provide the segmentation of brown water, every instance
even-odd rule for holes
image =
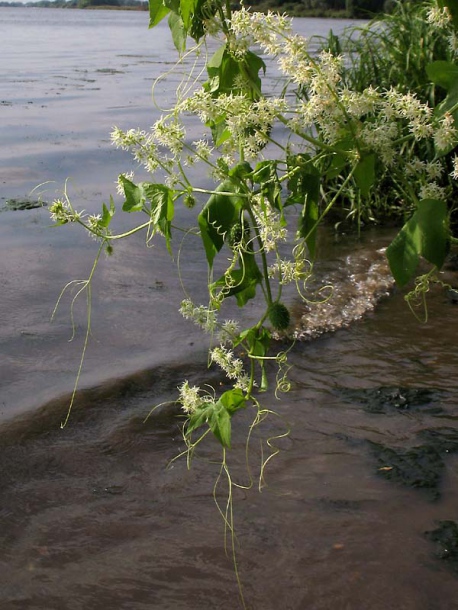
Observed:
[[[159,409],[145,422],[152,406],[174,398],[179,381],[220,383],[216,373],[206,370],[205,348],[198,333],[175,313],[181,296],[171,263],[161,247],[146,251],[140,239],[129,247],[115,249],[114,259],[102,262],[94,302],[94,330],[82,385],[68,427],[60,430],[78,362],[85,320],[84,306],[76,310],[77,336],[73,344],[65,345],[71,333],[66,306],[52,326],[48,319],[60,287],[72,277],[84,277],[93,255],[85,236],[49,228],[45,209],[0,214],[2,295],[0,317],[2,423],[0,433],[0,610],[184,610],[241,608],[232,561],[224,553],[224,525],[211,496],[218,470],[216,446],[211,443],[200,451],[189,472],[184,459],[169,463],[183,449],[179,420],[171,406]],[[387,280],[379,252],[389,237],[382,232],[366,232],[360,242],[350,243],[330,237],[322,241],[323,260],[318,269],[319,281],[335,285],[333,309],[307,311],[293,301],[295,319],[302,335],[317,336],[319,326],[343,327],[349,322],[345,301],[367,312],[345,328],[296,344],[290,352],[292,389],[278,401],[269,392],[264,399],[282,418],[269,417],[250,446],[253,471],[260,460],[259,439],[281,434],[289,426],[290,436],[275,442],[281,452],[268,464],[264,489],[236,490],[234,500],[238,566],[248,608],[255,610],[457,610],[458,579],[449,562],[437,558],[437,547],[423,535],[441,520],[458,519],[457,455],[451,451],[443,455],[444,466],[436,490],[405,486],[381,476],[392,464],[377,461],[370,442],[404,450],[425,444],[421,432],[428,429],[457,429],[458,369],[456,307],[442,291],[432,291],[428,323],[420,325],[397,292],[383,298],[374,310],[373,291]],[[247,414],[234,419],[234,445],[229,457],[235,479],[247,484],[243,460]],[[190,242],[184,256],[192,277],[191,291],[198,293],[199,252]],[[88,171],[87,207],[98,205],[96,172]],[[25,195],[25,182],[10,186],[5,197]],[[61,18],[62,11],[40,12],[40,19]],[[15,164],[26,169],[28,161],[18,153]],[[427,390],[417,405],[412,397],[417,390]],[[44,143],[36,149],[49,159]],[[454,271],[443,277],[456,283]],[[371,390],[381,399],[373,406]],[[82,149],[92,146],[81,136]],[[108,185],[102,172],[100,189]],[[224,503],[224,485],[217,496]],[[94,60],[88,71],[101,68]]]
[[[385,298],[372,313],[350,327],[295,346],[290,354],[292,390],[279,401],[269,394],[264,404],[276,409],[282,419],[270,418],[257,436],[262,439],[282,433],[288,425],[291,435],[277,443],[281,451],[268,465],[264,490],[237,491],[234,498],[238,563],[249,609],[386,609],[439,610],[456,608],[457,577],[448,564],[436,558],[436,548],[423,534],[435,528],[438,520],[457,519],[458,493],[457,456],[448,454],[435,500],[428,491],[382,479],[368,440],[401,449],[421,445],[420,431],[445,427],[457,430],[457,396],[456,307],[439,291],[430,298],[430,322],[420,326],[398,294]],[[67,428],[58,429],[69,402],[58,398],[31,415],[4,425],[1,433],[1,607],[7,609],[183,609],[240,607],[232,563],[224,552],[224,526],[212,498],[218,454],[212,444],[202,449],[189,472],[184,459],[169,463],[184,448],[174,408],[164,407],[144,421],[152,406],[175,397],[177,382],[184,378],[201,384],[205,365],[203,355],[192,364],[163,365],[81,392]],[[246,485],[247,479],[243,465],[243,436],[248,420],[235,419],[235,442],[230,457],[235,478]],[[384,413],[365,410],[364,390],[401,388]],[[408,389],[430,389],[432,393],[419,410],[399,409],[399,396]],[[261,455],[256,441],[252,445],[252,464],[255,471]],[[218,383],[215,374],[207,373],[209,382]],[[224,486],[218,496],[224,502]]]

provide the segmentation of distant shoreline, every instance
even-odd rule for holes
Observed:
[[[259,12],[265,12],[269,11],[285,13],[290,17],[313,18],[338,19],[353,19],[351,20],[363,19],[367,20],[370,17],[350,17],[346,10],[314,9],[305,9],[295,3],[287,3],[277,7],[271,5],[271,0],[266,2],[258,4],[251,8]],[[148,11],[148,3],[139,1],[138,5],[130,6],[102,5],[81,7],[76,5],[72,1],[62,2],[58,0],[42,0],[37,2],[29,2],[25,3],[0,1],[0,8],[58,8],[84,10],[102,10]]]

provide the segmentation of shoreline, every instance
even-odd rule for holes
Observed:
[[[286,13],[291,17],[316,19],[347,19],[367,21],[376,15],[370,15],[365,17],[361,16],[350,16],[347,10],[305,9],[294,3],[287,3],[281,6],[272,6],[269,1],[249,8],[257,11],[266,13],[267,11]],[[89,6],[84,7],[59,5],[53,6],[48,3],[42,4],[41,2],[31,3],[7,2],[0,2],[0,8],[33,8],[83,10],[123,11],[148,12],[148,3],[143,6],[119,6],[111,5]]]

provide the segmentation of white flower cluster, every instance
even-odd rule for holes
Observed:
[[[260,236],[263,246],[264,252],[270,252],[276,250],[279,241],[286,241],[288,232],[286,227],[282,221],[280,214],[272,209],[271,206],[264,206],[259,200],[259,196],[257,196],[252,199],[254,204],[252,210],[255,217]]]
[[[272,265],[268,269],[268,274],[270,278],[277,278],[280,284],[285,285],[292,282],[300,282],[307,278],[310,272],[310,263],[304,259],[288,260],[279,259]],[[306,271],[306,262],[309,266],[309,267]]]
[[[347,114],[354,119],[360,119],[366,115],[373,114],[376,110],[380,102],[380,95],[378,91],[371,86],[361,92],[352,91],[346,88],[343,89],[340,95],[340,99]]]
[[[219,342],[223,345],[227,344],[232,345],[235,339],[238,335],[240,331],[239,323],[234,320],[229,319],[224,321],[218,334],[218,338]]]
[[[242,6],[241,10],[233,12],[231,19],[230,29],[234,37],[231,41],[231,47],[236,55],[241,55],[248,50],[249,46],[259,45],[263,51],[269,54],[274,55],[278,54],[281,50],[284,43],[284,38],[291,35],[291,21],[287,16],[269,12],[265,14],[257,12],[252,12]]]
[[[157,144],[167,149],[175,156],[179,156],[183,148],[183,143],[186,133],[183,124],[173,115],[168,115],[155,122],[152,128],[151,136]]]
[[[52,222],[57,222],[63,224],[70,222],[75,222],[79,220],[82,216],[84,212],[79,212],[73,209],[73,208],[68,201],[64,201],[61,199],[56,199],[49,208],[50,215]]]
[[[184,318],[192,321],[199,326],[205,331],[210,333],[215,331],[217,324],[217,316],[214,310],[202,305],[196,307],[189,298],[182,301],[179,311]]]
[[[308,50],[308,40],[301,36],[296,34],[291,36],[287,37],[279,51],[278,64],[281,72],[290,78],[294,83],[299,84],[308,83],[313,72],[313,68],[310,62]]]
[[[444,168],[439,160],[430,162],[421,160],[417,158],[413,158],[407,162],[405,166],[406,174],[410,176],[420,176],[424,175],[429,180],[436,180],[442,177],[444,170]]]
[[[182,406],[182,410],[189,415],[197,411],[197,409],[206,403],[212,402],[212,396],[204,392],[197,386],[190,386],[188,381],[186,380],[178,387],[179,393],[178,401]]]
[[[241,359],[236,357],[232,351],[222,346],[218,346],[211,350],[210,355],[211,361],[217,364],[224,371],[228,378],[235,381],[234,386],[243,390],[247,390],[249,386],[249,376],[244,372],[243,363]]]
[[[434,133],[434,142],[437,149],[441,151],[451,148],[457,143],[458,137],[457,129],[455,128],[453,116],[449,113],[446,113],[441,119]]]
[[[451,21],[451,16],[448,7],[441,8],[437,6],[433,6],[428,9],[427,15],[427,22],[432,26],[436,28],[441,29],[447,26]]]
[[[419,196],[420,200],[422,199],[426,199],[445,200],[446,196],[446,188],[439,186],[436,182],[432,182],[422,186],[419,191]]]
[[[160,165],[158,150],[152,134],[142,130],[136,129],[131,129],[124,131],[115,126],[111,134],[111,141],[113,145],[124,150],[129,150],[132,154],[135,160],[140,164],[144,166],[147,171],[154,173]]]
[[[453,179],[458,180],[458,156],[455,155],[453,158],[452,162],[453,164],[453,169],[450,175]]]
[[[92,237],[96,240],[102,240],[111,235],[111,231],[106,226],[102,225],[102,218],[100,214],[94,215],[89,215],[84,213],[84,210],[78,211],[74,209],[68,200],[56,199],[49,207],[50,216],[52,221],[61,224],[65,224],[71,222],[80,222],[87,230]]]
[[[255,159],[259,152],[268,142],[270,132],[277,116],[281,115],[287,111],[288,107],[286,101],[281,98],[263,98],[254,102],[242,93],[224,94],[214,98],[210,93],[203,90],[198,90],[181,104],[181,110],[195,113],[204,124],[211,122],[217,123],[224,120],[228,135],[223,146],[223,154],[230,154],[234,151],[238,152],[242,148],[246,159]],[[197,148],[195,153],[199,154]]]

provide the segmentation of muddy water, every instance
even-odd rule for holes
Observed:
[[[160,246],[146,252],[141,239],[116,250],[113,259],[102,261],[94,301],[94,327],[80,391],[68,427],[61,429],[84,335],[85,307],[75,309],[76,337],[72,344],[67,302],[52,326],[48,319],[60,288],[72,277],[84,277],[95,252],[86,238],[73,231],[49,229],[45,209],[0,213],[2,292],[0,318],[2,424],[0,430],[0,608],[7,610],[160,610],[235,609],[240,607],[232,562],[224,553],[224,525],[211,496],[218,472],[216,447],[210,443],[201,450],[189,472],[183,459],[169,463],[183,448],[178,420],[171,406],[159,409],[145,422],[152,407],[175,396],[179,381],[221,383],[215,372],[206,370],[205,347],[199,334],[175,313],[181,294],[170,260]],[[458,583],[450,549],[437,545],[424,535],[441,521],[458,519],[456,339],[456,307],[442,291],[431,293],[428,323],[420,325],[408,310],[400,293],[391,292],[380,253],[390,235],[368,231],[359,242],[322,237],[322,259],[312,291],[327,283],[335,286],[333,298],[308,310],[291,300],[300,338],[290,352],[292,390],[278,401],[269,393],[264,401],[281,415],[266,420],[250,447],[253,472],[260,459],[259,440],[290,432],[288,437],[275,441],[280,453],[268,464],[265,489],[237,490],[234,499],[238,565],[248,607],[254,610],[455,610]],[[75,77],[81,63],[93,84],[71,84],[55,90],[60,64],[48,62],[41,78],[38,54],[12,54],[2,68],[10,74],[1,116],[10,118],[11,149],[2,148],[4,198],[23,196],[40,180],[65,178],[70,167],[75,169],[74,196],[88,209],[96,208],[117,172],[126,169],[104,142],[113,118],[107,109],[122,106],[125,120],[152,121],[147,99],[130,104],[118,101],[123,92],[135,97],[152,76],[155,50],[138,48],[144,17],[59,11],[8,11],[7,35],[22,31],[23,42],[44,45],[44,20],[55,20],[49,28],[66,36],[53,42],[64,60],[63,75]],[[237,482],[248,484],[242,456],[249,412],[234,421],[234,446],[229,459]],[[184,250],[192,294],[199,294],[199,252],[191,241]],[[69,146],[63,110],[88,113],[75,119],[74,146]],[[26,110],[41,87],[52,108]],[[81,43],[96,44],[89,63]],[[436,445],[431,430],[449,441]],[[132,88],[117,81],[121,69]],[[134,58],[122,69],[119,63],[126,54]],[[20,94],[16,83],[34,83]],[[352,310],[358,320],[349,324],[348,302]],[[21,15],[37,15],[27,26]],[[318,334],[326,324],[336,332]],[[444,278],[453,283],[457,277],[450,271]],[[375,308],[374,292],[384,295]],[[53,120],[60,139],[49,131]],[[224,503],[224,484],[216,495]]]
[[[280,435],[289,427],[289,437],[274,442],[280,451],[267,468],[265,489],[237,490],[234,497],[238,562],[248,607],[268,609],[431,610],[456,609],[457,577],[453,563],[446,560],[445,550],[424,536],[442,521],[457,519],[458,491],[456,440],[441,456],[432,486],[428,482],[429,465],[412,481],[386,479],[395,462],[386,456],[380,461],[373,447],[382,446],[402,453],[425,445],[425,430],[457,435],[457,399],[456,307],[439,291],[430,296],[430,322],[420,325],[408,310],[400,293],[384,297],[373,311],[348,327],[295,345],[290,354],[292,389],[278,401],[269,393],[264,400],[281,415],[266,422],[251,445],[251,464],[255,473],[260,459],[259,440]],[[220,384],[217,373],[205,371],[203,358],[193,363],[157,366],[80,392],[70,423],[63,431],[58,428],[67,407],[65,399],[54,400],[35,412],[4,425],[1,431],[1,607],[8,609],[181,609],[240,608],[232,563],[223,551],[224,527],[211,495],[218,472],[218,453],[213,443],[201,449],[189,472],[183,459],[169,463],[184,448],[174,408],[160,408],[144,423],[152,406],[171,399],[179,379]],[[233,475],[241,484],[249,483],[242,462],[248,413],[234,421],[235,441],[230,457]],[[366,246],[377,249],[384,237],[366,235]],[[327,244],[332,260],[348,255],[339,243],[335,251]],[[217,498],[224,503],[224,488],[221,484]]]

